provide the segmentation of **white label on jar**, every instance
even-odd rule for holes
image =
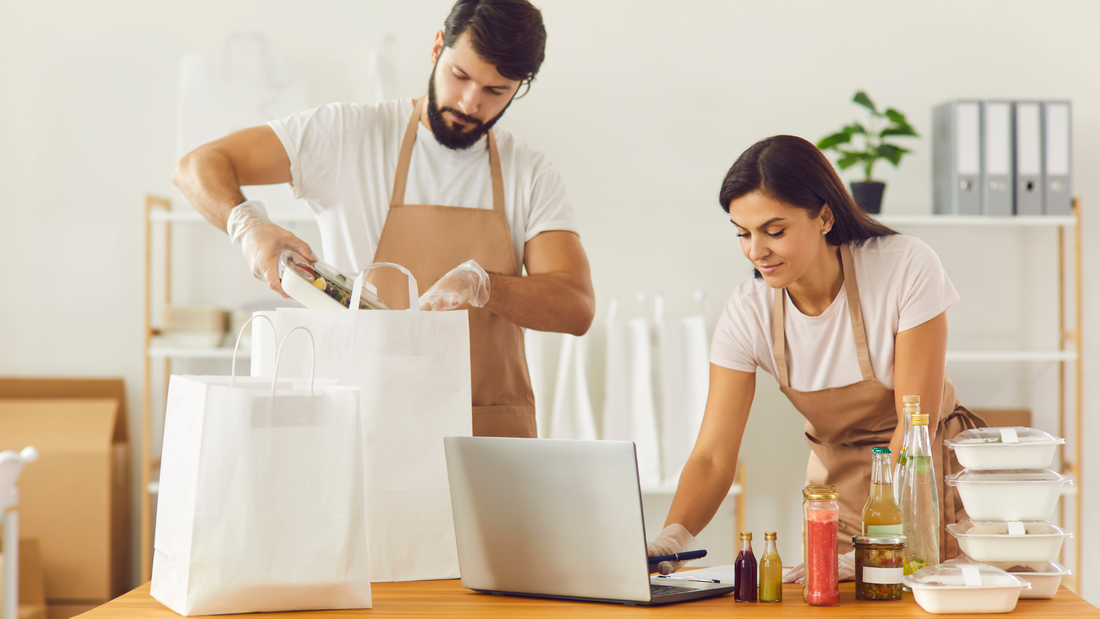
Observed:
[[[981,573],[978,567],[974,565],[958,565],[961,571],[963,576],[964,585],[968,587],[982,587],[982,580]]]
[[[902,584],[903,568],[883,568],[864,566],[862,582],[872,584]]]
[[[1018,521],[1011,521],[1007,522],[1008,530],[1008,534],[1012,536],[1022,535],[1026,535],[1026,529],[1023,523]]]
[[[999,428],[1002,440],[1002,443],[1008,444],[1013,443],[1018,443],[1019,441],[1018,436],[1014,428]]]

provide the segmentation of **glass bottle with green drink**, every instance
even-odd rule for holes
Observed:
[[[940,513],[935,472],[932,458],[928,426],[928,415],[916,413],[911,416],[912,425],[905,470],[904,485],[901,491],[901,508],[904,534],[907,540],[904,552],[904,574],[910,574],[927,565],[936,565],[939,561]]]
[[[862,535],[873,537],[903,535],[903,521],[901,512],[894,498],[894,491],[891,476],[890,449],[885,447],[873,447],[872,452],[872,476],[869,497],[862,513]]]
[[[765,532],[765,549],[759,565],[759,602],[782,602],[782,564],[777,549],[776,542],[777,532]]]
[[[920,413],[920,395],[905,395],[903,399],[903,426],[902,442],[894,470],[894,487],[893,491],[895,503],[900,504],[900,492],[904,484],[904,475],[911,429],[911,416],[913,412]]]

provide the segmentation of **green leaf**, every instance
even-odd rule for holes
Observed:
[[[817,147],[821,150],[827,150],[835,147],[841,144],[845,144],[851,142],[851,134],[844,130],[833,134],[821,139],[817,144]]]
[[[892,108],[888,108],[885,112],[885,116],[889,118],[893,122],[897,124],[902,125],[909,126],[904,114]]]
[[[878,150],[878,154],[879,156],[888,160],[896,167],[899,165],[901,157],[911,151],[891,144],[884,143],[879,145]]]
[[[885,137],[894,135],[897,136],[906,136],[919,137],[913,128],[906,125],[904,126],[895,125],[886,128],[880,133],[880,137]]]
[[[858,122],[854,122],[844,127],[844,131],[848,132],[848,133],[853,135],[857,134],[861,134],[866,135],[867,133],[866,129]]]
[[[854,102],[865,107],[876,115],[880,115],[876,109],[873,103],[865,92],[861,90],[856,93],[853,99]]]
[[[860,151],[849,151],[841,150],[842,156],[837,163],[841,170],[844,170],[850,167],[866,160],[868,156],[867,153]]]

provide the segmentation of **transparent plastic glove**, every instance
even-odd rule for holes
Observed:
[[[838,581],[854,580],[855,576],[855,559],[854,550],[850,552],[842,555],[838,555]],[[788,583],[802,583],[805,573],[805,568],[804,564],[800,563],[789,571],[784,577],[783,582]]]
[[[258,279],[266,281],[270,288],[283,296],[287,297],[280,284],[278,268],[278,257],[284,249],[293,249],[312,262],[318,260],[307,244],[288,231],[272,223],[267,214],[263,204],[259,201],[249,200],[231,209],[227,221],[227,231],[232,242],[239,247],[249,263],[253,276]]]
[[[475,307],[484,307],[490,297],[490,283],[488,274],[475,260],[468,260],[446,274],[422,295],[419,300],[421,311],[444,311],[456,309],[467,303]]]
[[[699,549],[699,545],[695,537],[684,527],[678,523],[674,523],[665,527],[655,539],[647,544],[647,556],[659,556]],[[686,561],[677,562],[665,561],[655,565],[650,564],[650,571],[655,570],[662,574],[670,574],[680,569]]]

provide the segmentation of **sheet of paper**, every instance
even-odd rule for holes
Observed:
[[[693,570],[682,570],[673,574],[669,578],[661,580],[689,579],[698,580],[718,579],[723,584],[734,584],[734,565],[724,565]],[[792,568],[783,567],[783,572],[784,578]]]

